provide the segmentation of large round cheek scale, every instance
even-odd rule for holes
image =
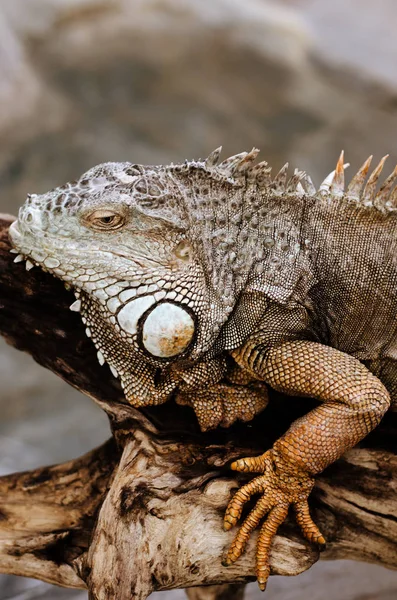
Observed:
[[[156,301],[152,296],[143,296],[132,301],[125,305],[119,312],[117,316],[117,319],[120,326],[124,331],[133,335],[137,333],[137,328],[138,322],[143,313]]]
[[[194,335],[195,329],[194,321],[191,315],[183,308],[173,303],[163,302],[153,309],[147,317],[143,325],[142,334],[142,342],[146,350],[154,356],[162,358],[169,358],[182,353],[189,345]]]

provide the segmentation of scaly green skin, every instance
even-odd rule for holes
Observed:
[[[344,191],[343,156],[317,192],[307,175],[298,171],[288,179],[286,165],[273,180],[267,163],[254,164],[257,149],[219,162],[219,149],[205,160],[163,167],[147,167],[125,163],[109,163],[93,168],[78,181],[41,196],[29,196],[9,234],[20,260],[28,257],[27,268],[36,263],[74,288],[77,299],[71,309],[80,311],[101,363],[107,362],[120,380],[128,400],[135,406],[163,403],[173,395],[179,403],[192,406],[203,430],[253,418],[267,403],[266,384],[291,395],[308,395],[323,403],[297,422],[261,457],[240,459],[231,468],[263,473],[241,489],[230,502],[225,517],[225,529],[236,525],[244,504],[252,494],[263,494],[241,527],[225,559],[225,565],[235,561],[244,550],[249,535],[265,516],[257,546],[257,577],[262,590],[269,575],[269,551],[273,537],[292,504],[305,537],[321,545],[325,540],[311,519],[307,499],[314,484],[314,477],[376,426],[397,394],[397,265],[396,169],[377,192],[377,186],[384,158],[366,182],[368,160]]]

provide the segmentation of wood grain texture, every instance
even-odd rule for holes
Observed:
[[[223,513],[231,494],[247,477],[229,471],[229,463],[238,457],[263,453],[286,429],[290,422],[313,406],[310,400],[293,400],[272,393],[269,406],[254,422],[208,433],[199,432],[192,410],[170,402],[162,406],[138,411],[126,404],[120,387],[107,368],[98,366],[94,345],[86,337],[78,315],[68,310],[75,298],[59,281],[37,269],[26,273],[23,263],[14,264],[6,232],[12,218],[4,216],[0,221],[0,332],[11,345],[32,355],[35,360],[93,399],[109,415],[114,439],[83,457],[63,464],[0,478],[0,571],[32,577],[67,587],[88,588],[91,600],[116,600],[144,599],[154,590],[188,588],[190,600],[205,600],[242,597],[244,584],[254,578],[255,534],[250,541],[246,553],[233,567],[222,567],[221,560],[235,533],[222,531]],[[329,542],[322,557],[326,559],[347,558],[378,563],[390,568],[397,568],[397,512],[395,494],[397,475],[397,421],[395,413],[387,415],[378,429],[319,477],[311,501],[313,515]],[[273,548],[271,564],[273,573],[294,575],[310,567],[319,557],[318,551],[302,539],[292,518],[280,531]]]

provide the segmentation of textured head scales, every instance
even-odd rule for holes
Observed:
[[[273,266],[266,264],[266,258],[275,257],[283,245],[296,254],[297,231],[292,222],[285,229],[285,238],[278,240],[278,245],[274,242],[279,214],[280,196],[303,195],[305,191],[301,182],[305,181],[312,187],[310,179],[303,172],[296,170],[292,176],[287,176],[288,164],[284,165],[275,177],[271,178],[271,169],[265,161],[254,164],[259,151],[255,147],[249,152],[243,152],[219,162],[221,148],[217,148],[205,161],[194,161],[168,168],[188,192],[182,195],[189,232],[189,237],[205,267],[210,287],[224,308],[226,316],[232,311],[240,294],[252,280],[257,290],[267,292],[271,298],[279,294],[277,299],[284,300],[290,293],[290,285],[285,281],[286,289],[282,290],[284,282],[275,283]],[[264,282],[265,270],[268,277]]]

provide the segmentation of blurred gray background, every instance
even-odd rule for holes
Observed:
[[[370,153],[377,158],[390,152],[389,170],[397,161],[397,39],[395,32],[397,9],[396,0],[278,0],[12,0],[1,0],[0,13],[0,211],[15,214],[28,193],[40,193],[76,177],[96,163],[111,160],[156,163],[203,157],[223,143],[225,155],[260,146],[263,158],[278,168],[286,161],[308,171],[317,184],[333,168],[342,147],[353,172]],[[109,434],[107,422],[99,408],[22,354],[0,343],[0,474],[73,458],[101,443]],[[397,573],[370,565],[341,561],[318,564],[298,578],[271,578],[266,595],[269,600],[334,600],[391,600],[397,598]],[[59,589],[36,581],[0,575],[0,599],[87,599],[86,593]],[[183,591],[163,593],[158,600],[183,599]],[[252,600],[262,597],[253,583],[247,596]]]

